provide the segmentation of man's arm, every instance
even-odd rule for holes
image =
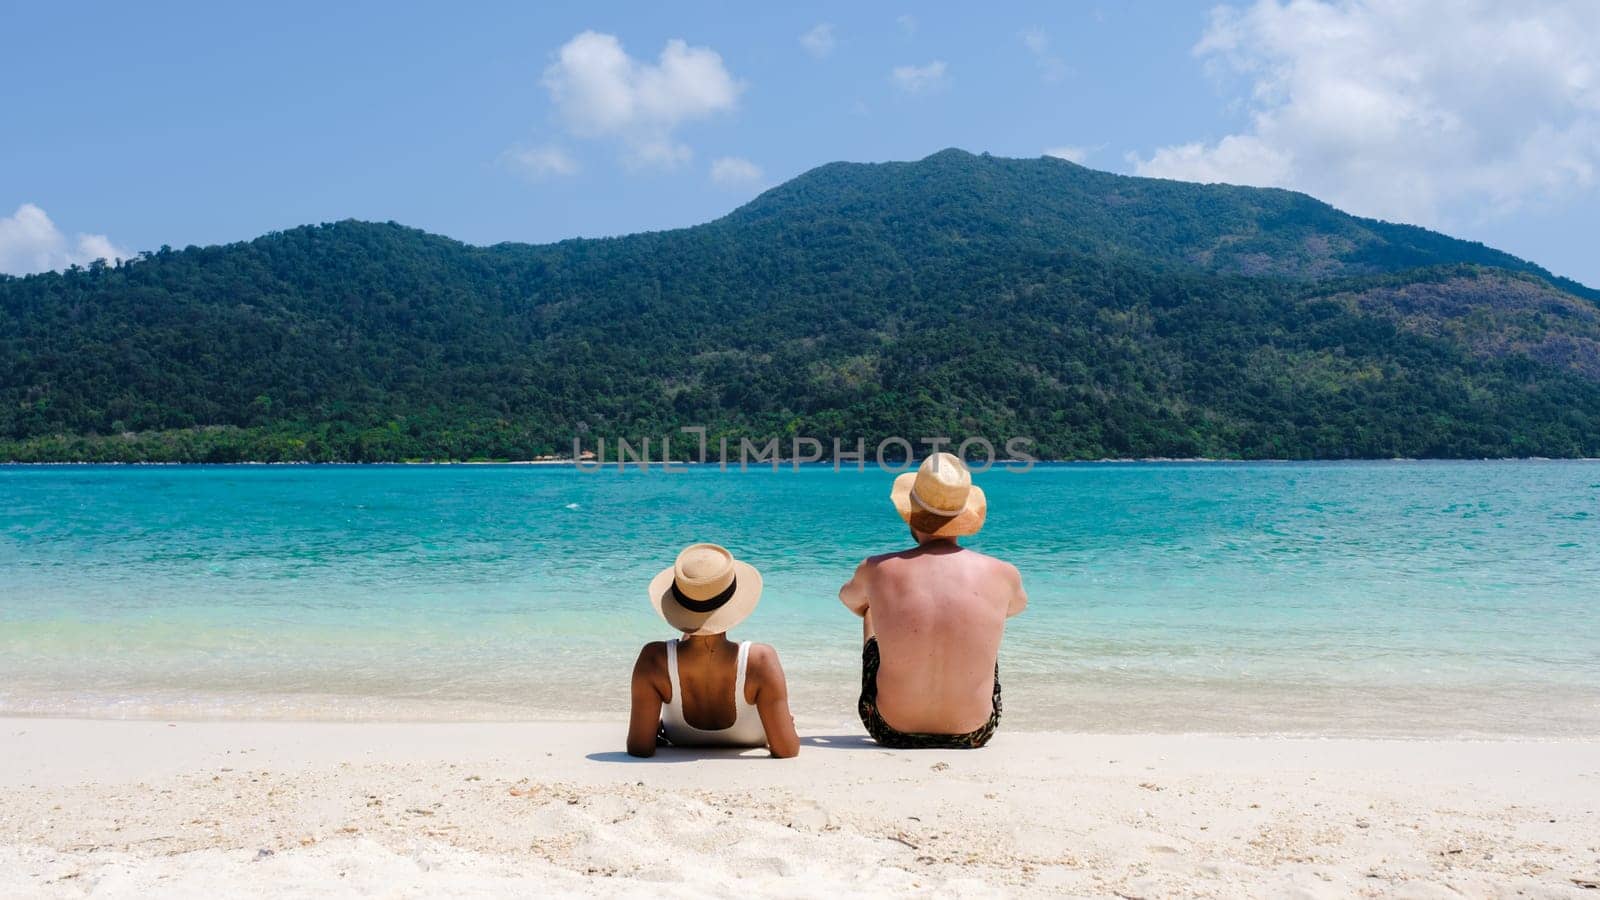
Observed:
[[[1015,566],[1003,562],[1007,582],[1012,588],[1012,593],[1006,614],[1008,618],[1019,614],[1026,608],[1028,600],[1026,593],[1022,585],[1020,573]]]
[[[839,593],[840,600],[849,610],[858,616],[864,616],[868,608],[868,586],[872,573],[872,559],[861,562],[851,579],[842,586]]]
[[[652,757],[656,750],[656,736],[660,721],[661,709],[664,699],[654,677],[665,661],[665,644],[653,641],[642,648],[633,671],[631,686],[631,712],[626,747],[629,754],[636,757]]]

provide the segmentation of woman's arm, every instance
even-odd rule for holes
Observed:
[[[662,695],[659,675],[665,662],[665,643],[654,642],[645,645],[641,650],[633,671],[631,681],[631,711],[626,747],[629,754],[636,757],[652,757],[656,750],[656,736],[660,721],[662,703],[671,699]]]
[[[800,745],[793,718],[789,708],[786,679],[776,651],[768,645],[756,644],[751,647],[747,670],[756,677],[747,680],[746,691],[748,700],[756,705],[773,758],[792,758],[798,754]]]

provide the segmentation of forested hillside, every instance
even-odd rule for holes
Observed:
[[[248,243],[153,253],[124,265],[0,280],[0,460],[365,460],[515,458],[570,451],[572,438],[659,436],[696,423],[736,437],[1031,436],[1040,456],[1393,457],[1600,456],[1600,310],[1595,292],[1493,249],[1411,227],[1361,220],[1294,192],[1127,178],[1052,159],[1013,160],[946,151],[915,163],[827,165],[772,190],[723,219],[684,230],[554,244],[475,247],[392,224],[344,222],[270,234]]]

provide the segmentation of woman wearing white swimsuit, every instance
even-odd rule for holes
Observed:
[[[658,745],[768,747],[774,757],[786,758],[798,755],[799,742],[788,706],[786,681],[776,651],[768,645],[729,641],[725,632],[751,614],[759,599],[763,582],[758,571],[715,544],[694,544],[680,552],[674,564],[650,582],[650,601],[665,620],[685,636],[681,639],[644,645],[632,675],[632,708],[626,751],[633,756],[652,757]]]

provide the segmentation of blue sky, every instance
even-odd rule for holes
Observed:
[[[1194,3],[818,4],[801,9],[751,4],[301,4],[0,4],[4,130],[0,135],[0,271],[34,271],[110,253],[248,239],[266,231],[349,217],[400,222],[475,243],[543,241],[689,225],[720,216],[766,188],[827,161],[915,159],[949,146],[1024,158],[1055,151],[1108,171],[1299,188],[1355,212],[1423,224],[1506,249],[1593,285],[1600,285],[1600,203],[1600,5],[1588,0],[1358,2],[1265,0],[1212,7]]]

